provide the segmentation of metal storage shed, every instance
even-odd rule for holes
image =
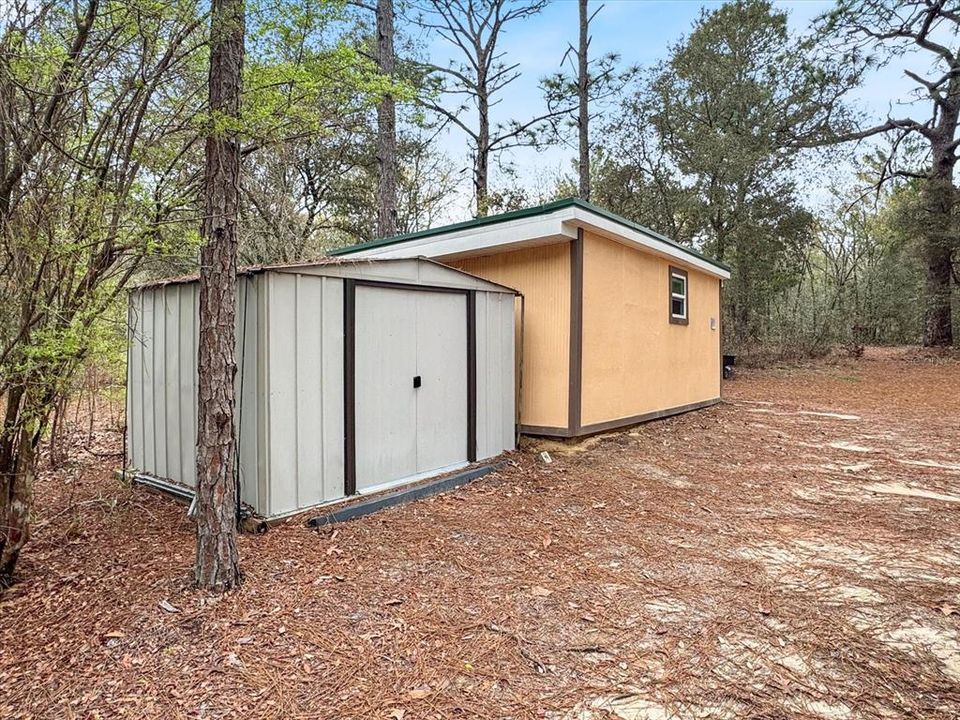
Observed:
[[[263,267],[243,271],[239,280],[237,318],[237,431],[241,499],[269,518],[361,493],[373,492],[433,475],[497,455],[515,447],[515,290],[421,258],[398,260],[324,261],[304,265]],[[197,352],[199,283],[194,276],[141,286],[130,293],[127,412],[128,464],[134,472],[191,486],[195,483]]]

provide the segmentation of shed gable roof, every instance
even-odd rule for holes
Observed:
[[[538,206],[416,232],[367,242],[334,250],[328,254],[335,256],[358,254],[363,257],[409,257],[421,255],[436,257],[452,256],[491,247],[521,245],[547,237],[568,238],[576,236],[576,227],[584,227],[687,263],[710,274],[726,279],[730,277],[729,267],[648,228],[578,198],[568,198]]]
[[[238,276],[251,276],[267,273],[288,273],[351,278],[379,282],[391,282],[427,286],[457,288],[517,295],[516,290],[465,271],[445,265],[427,257],[415,256],[400,258],[335,258],[331,257],[297,263],[277,264],[243,267],[238,269]],[[199,274],[193,274],[146,282],[129,288],[133,292],[172,285],[199,283]]]

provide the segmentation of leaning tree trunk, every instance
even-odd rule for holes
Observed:
[[[957,245],[953,222],[956,193],[952,180],[953,167],[955,160],[950,153],[935,153],[931,176],[925,182],[923,207],[926,216],[924,222],[924,256],[926,267],[924,345],[930,347],[953,345],[951,298],[952,255]]]
[[[589,202],[591,193],[590,176],[589,112],[589,100],[588,96],[589,86],[589,29],[588,0],[579,0],[579,39],[578,62],[578,89],[579,111],[578,121],[579,139],[579,198]]]
[[[381,100],[377,107],[378,127],[378,233],[382,238],[396,235],[397,213],[396,107],[394,97],[388,93]],[[380,73],[392,77],[395,67],[393,0],[378,0],[377,8],[378,56]]]
[[[213,0],[211,11],[211,43],[209,81],[210,133],[205,144],[206,163],[204,184],[205,216],[202,230],[206,243],[201,253],[199,351],[199,385],[196,489],[197,509],[197,535],[195,579],[199,587],[222,590],[235,586],[241,580],[236,542],[238,498],[234,422],[235,337],[237,240],[241,148],[237,127],[240,111],[241,76],[244,51],[244,0]]]

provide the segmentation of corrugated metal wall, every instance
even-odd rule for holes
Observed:
[[[127,405],[128,464],[140,471],[194,487],[196,477],[197,357],[199,287],[196,282],[141,289],[130,294],[128,326],[130,334]],[[256,432],[257,422],[257,354],[256,279],[244,279],[238,287],[237,380],[240,459],[242,498],[255,506],[259,499]]]
[[[340,276],[384,274],[384,281],[399,277],[416,283],[422,270],[453,287],[474,286],[481,282],[425,262],[413,260],[386,268],[375,263],[351,268],[332,267],[330,276],[318,275],[318,267],[295,271],[276,270],[241,279],[238,290],[237,331],[237,410],[242,498],[265,516],[275,516],[344,497],[343,281]],[[139,471],[193,486],[195,482],[199,284],[193,282],[143,288],[130,294],[127,413],[129,465]],[[514,296],[507,293],[477,291],[477,459],[488,458],[514,447]],[[356,317],[356,322],[375,329],[384,319],[367,315]]]
[[[267,515],[277,515],[342,497],[344,493],[343,366],[343,284],[339,278],[277,272],[261,276],[266,284],[265,303],[263,388],[267,388],[262,443],[264,450],[263,475],[267,478],[265,502],[258,506]]]
[[[515,378],[515,299],[512,295],[479,292],[476,296],[477,378],[477,459],[481,460],[495,456],[507,449],[513,449],[515,441],[516,401]]]

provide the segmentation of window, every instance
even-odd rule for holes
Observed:
[[[669,302],[670,322],[674,324],[688,324],[688,275],[686,271],[673,267],[669,267]]]

